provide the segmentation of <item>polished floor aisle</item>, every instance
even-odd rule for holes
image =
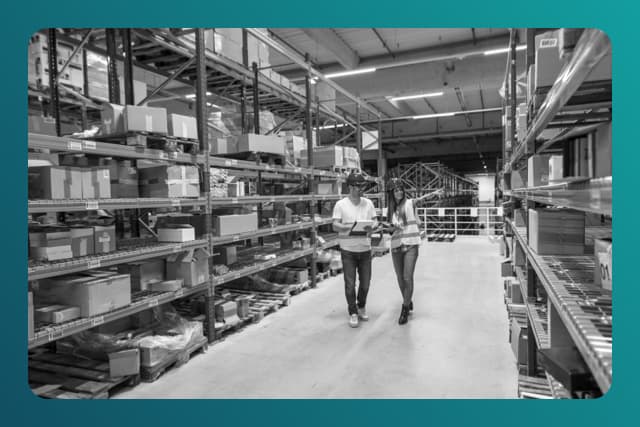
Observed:
[[[210,347],[206,354],[198,355],[185,365],[166,373],[155,382],[141,384],[116,398],[516,398],[517,374],[514,357],[508,342],[508,324],[499,269],[499,247],[484,237],[466,237],[451,243],[423,243],[415,275],[414,313],[406,326],[397,325],[401,302],[390,255],[374,259],[372,281],[367,308],[371,319],[356,329],[348,327],[342,275],[321,282],[318,287],[293,297],[290,305]]]

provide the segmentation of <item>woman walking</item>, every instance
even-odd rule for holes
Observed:
[[[420,238],[420,222],[414,202],[406,196],[405,190],[401,179],[394,178],[389,181],[389,195],[388,214],[392,227],[391,248],[393,264],[396,274],[403,301],[401,312],[398,322],[401,326],[407,323],[409,314],[413,309],[414,272],[419,252]]]

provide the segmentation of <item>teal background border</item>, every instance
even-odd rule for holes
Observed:
[[[636,130],[638,87],[638,6],[611,1],[465,1],[328,1],[317,2],[283,1],[127,1],[117,0],[86,2],[76,0],[55,2],[32,0],[4,5],[4,22],[2,26],[2,116],[3,130],[1,179],[3,200],[7,203],[2,212],[2,263],[4,300],[0,314],[2,325],[2,381],[0,388],[3,425],[117,426],[122,425],[154,426],[223,425],[392,425],[410,423],[414,425],[565,425],[619,425],[637,418],[634,404],[638,381],[636,309],[639,292],[633,266],[637,235],[634,220],[637,216],[635,162],[640,156]],[[101,401],[46,401],[34,397],[26,386],[26,261],[27,257],[26,220],[27,192],[26,171],[27,99],[25,90],[27,70],[27,40],[33,31],[48,27],[106,27],[505,27],[598,27],[609,35],[613,45],[614,153],[614,228],[615,248],[614,333],[615,341],[613,387],[604,398],[590,401],[413,400],[409,401],[367,400],[267,400]]]

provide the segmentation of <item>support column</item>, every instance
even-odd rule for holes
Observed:
[[[308,166],[312,171],[309,177],[309,182],[314,183],[313,164],[313,128],[311,109],[311,101],[312,97],[311,86],[311,77],[308,72],[305,77],[305,92],[306,96],[305,113],[305,122],[307,143],[308,161]],[[311,258],[311,287],[316,287],[316,282],[317,269],[316,260],[316,251],[313,251]],[[315,214],[313,208],[311,210],[312,223],[310,245],[314,249],[316,246],[317,238],[316,240],[317,229],[315,221]],[[311,200],[310,205],[312,208],[315,204],[315,201]],[[310,192],[312,189],[312,184],[310,184]],[[308,55],[305,56],[308,62]]]
[[[119,84],[117,72],[117,68],[116,35],[116,29],[106,29],[107,60],[108,82],[109,103],[120,104],[120,99]]]
[[[124,103],[127,105],[135,105],[133,81],[133,57],[131,39],[131,30],[127,28],[128,29],[122,29],[122,37],[124,53],[124,97],[125,95]]]
[[[360,159],[360,168],[361,170],[363,165],[362,152],[362,131],[360,123],[360,105],[356,103],[356,146]]]
[[[259,72],[257,63],[253,62],[252,66],[254,75],[253,80],[253,102],[254,134],[260,134],[260,118],[259,91]]]
[[[240,104],[241,116],[241,133],[246,135],[247,131],[246,118],[247,118],[246,103],[246,96],[245,79],[246,78],[242,77],[241,90]],[[242,51],[243,65],[248,68],[248,35],[247,31],[244,27],[242,30]]]
[[[52,115],[55,120],[56,136],[61,136],[60,113],[60,108],[57,72],[57,36],[55,28],[51,28],[48,32],[48,58],[49,80],[50,99],[51,103],[50,106]]]

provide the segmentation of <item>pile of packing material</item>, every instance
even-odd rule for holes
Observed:
[[[212,166],[210,169],[210,191],[211,197],[227,197],[228,191],[228,186],[234,177],[230,177],[227,169],[213,168]]]

